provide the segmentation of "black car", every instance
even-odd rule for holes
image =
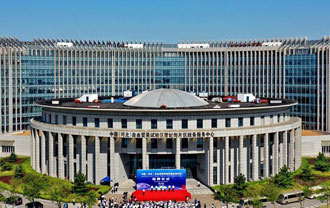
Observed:
[[[43,204],[37,201],[33,202],[31,202],[26,204],[25,207],[26,208],[43,208]]]
[[[6,204],[16,205],[17,207],[17,205],[21,205],[23,202],[22,198],[17,196],[10,196],[12,197],[8,197],[6,200]]]

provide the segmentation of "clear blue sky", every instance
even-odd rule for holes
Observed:
[[[15,36],[22,40],[31,40],[35,37],[106,40],[161,40],[165,42],[175,43],[179,40],[237,40],[284,37],[302,37],[306,36],[310,39],[319,39],[324,35],[330,35],[330,0],[195,0],[155,0],[151,1],[137,0],[119,0],[115,1],[105,0],[42,0],[38,1],[32,0],[0,0],[0,36]]]

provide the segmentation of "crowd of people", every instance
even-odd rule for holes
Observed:
[[[162,201],[156,202],[152,201],[142,202],[137,201],[132,198],[131,199],[127,199],[124,194],[124,197],[123,195],[124,200],[120,201],[118,201],[112,198],[108,200],[102,197],[99,199],[98,203],[98,207],[101,208],[206,208],[206,204],[205,203],[203,207],[201,203],[201,202],[196,199],[192,202],[188,202],[188,201],[184,202],[168,201]],[[216,206],[212,205],[211,208],[215,207]]]

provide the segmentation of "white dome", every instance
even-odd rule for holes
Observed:
[[[132,98],[124,103],[124,105],[133,107],[152,108],[159,108],[164,105],[168,108],[183,108],[196,107],[205,106],[209,103],[196,96],[192,94],[182,91],[174,89],[159,89],[157,90],[149,91]]]

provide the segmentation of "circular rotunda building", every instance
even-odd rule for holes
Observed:
[[[226,184],[234,182],[234,177],[241,173],[245,175],[248,180],[256,180],[274,175],[278,172],[282,166],[286,165],[292,170],[296,170],[301,164],[301,120],[297,117],[290,117],[290,108],[298,103],[296,101],[280,99],[262,99],[263,102],[226,102],[219,98],[208,100],[204,100],[190,93],[172,89],[160,89],[146,92],[125,101],[121,99],[99,98],[97,102],[83,102],[68,98],[39,101],[35,103],[42,108],[42,117],[31,120],[32,143],[32,167],[37,171],[51,176],[73,180],[75,175],[79,171],[86,175],[88,181],[99,185],[101,178],[109,176],[113,182],[122,182],[135,176],[137,169],[186,169],[187,178],[194,178],[209,186],[217,184]]]

